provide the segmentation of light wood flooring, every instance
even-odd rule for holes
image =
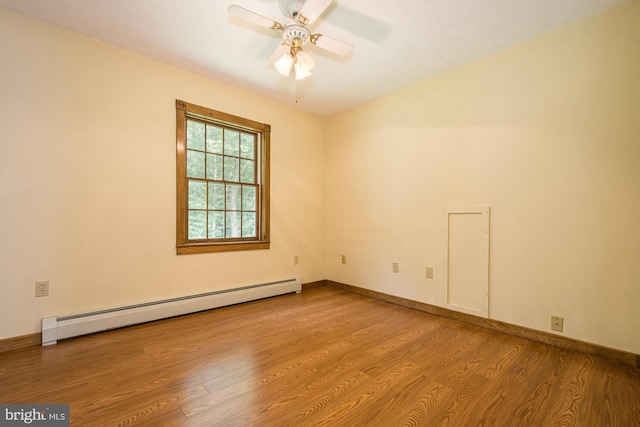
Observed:
[[[65,341],[50,347],[36,347],[0,353],[0,403],[71,404],[71,425],[84,426],[443,426],[616,426],[627,427],[640,426],[640,376],[637,369],[595,357],[560,349],[328,287],[320,287],[302,292]]]

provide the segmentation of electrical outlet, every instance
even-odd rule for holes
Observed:
[[[48,296],[49,294],[49,281],[37,281],[36,284],[35,296],[37,297],[41,297]]]
[[[341,262],[342,264],[346,264],[347,262],[346,255],[342,255],[341,258]]]
[[[294,265],[298,265],[299,263],[299,258],[296,254],[296,256],[294,256],[293,261]]]
[[[426,267],[425,274],[426,278],[429,279],[433,279],[433,267]]]
[[[392,263],[392,269],[393,273],[399,273],[399,264],[397,263]]]
[[[563,317],[553,316],[551,318],[551,329],[555,331],[562,332],[563,330]]]

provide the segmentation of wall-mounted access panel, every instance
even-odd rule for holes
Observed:
[[[445,275],[442,287],[442,302],[445,307],[453,310],[478,316],[485,318],[489,318],[489,249],[490,227],[490,210],[488,206],[481,207],[454,207],[445,209],[445,222],[443,232],[445,239],[445,250],[444,255]]]

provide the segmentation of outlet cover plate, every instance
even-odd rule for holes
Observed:
[[[49,281],[38,281],[36,282],[35,295],[37,297],[41,297],[48,296],[49,294]]]
[[[551,318],[551,329],[558,332],[563,332],[563,317],[553,316]]]
[[[427,279],[433,279],[433,267],[426,267],[426,274],[425,274]]]

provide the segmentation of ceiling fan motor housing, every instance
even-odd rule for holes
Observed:
[[[284,41],[289,45],[293,45],[296,39],[300,42],[300,46],[306,44],[310,39],[311,34],[309,29],[304,25],[295,21],[294,23],[290,23],[284,26],[282,36]]]

